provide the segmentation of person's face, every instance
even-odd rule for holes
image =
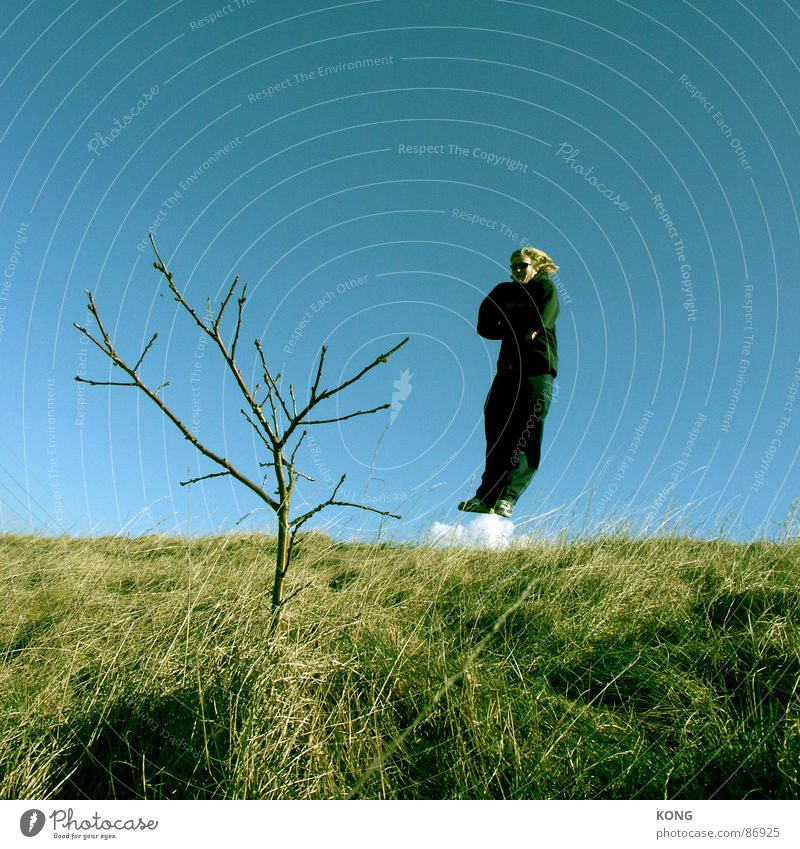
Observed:
[[[521,284],[527,284],[535,276],[536,270],[530,259],[523,255],[516,255],[511,257],[510,261],[512,277],[515,281]]]

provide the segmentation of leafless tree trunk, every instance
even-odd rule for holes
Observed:
[[[172,275],[159,254],[151,234],[150,239],[156,258],[154,266],[163,276],[176,301],[213,342],[240,390],[246,405],[240,411],[263,443],[272,459],[259,465],[273,468],[277,486],[275,498],[264,489],[270,473],[256,480],[241,471],[225,457],[216,453],[197,437],[167,405],[160,394],[169,382],[152,389],[140,378],[139,370],[158,334],[152,336],[134,365],[130,366],[117,351],[105,328],[91,292],[87,289],[88,308],[96,323],[99,338],[78,324],[73,325],[102,351],[130,379],[123,381],[98,381],[76,376],[74,380],[92,385],[136,387],[150,398],[196,449],[222,469],[181,483],[182,486],[217,477],[231,476],[252,491],[276,513],[278,526],[276,563],[271,599],[272,620],[271,632],[277,627],[283,607],[302,587],[284,597],[284,584],[300,529],[311,517],[328,506],[348,506],[400,519],[396,514],[355,503],[337,500],[336,496],[346,476],[342,476],[328,499],[299,516],[290,518],[291,500],[298,478],[314,480],[297,469],[295,456],[308,430],[304,429],[297,435],[298,428],[342,421],[388,408],[390,403],[332,418],[312,419],[309,414],[321,403],[355,383],[376,366],[384,362],[408,341],[408,337],[378,357],[351,378],[332,388],[319,390],[327,347],[321,347],[313,384],[305,404],[298,410],[293,384],[289,385],[289,399],[281,391],[280,374],[272,375],[259,339],[254,340],[263,381],[251,389],[243,378],[235,358],[246,300],[246,285],[237,299],[238,310],[230,347],[223,338],[220,324],[238,285],[238,276],[233,280],[215,316],[208,301],[207,320],[202,319],[177,288]],[[289,441],[295,438],[294,446],[289,452]]]

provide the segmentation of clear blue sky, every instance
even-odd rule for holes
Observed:
[[[456,502],[473,493],[483,460],[482,408],[500,344],[475,335],[479,301],[507,275],[508,255],[522,243],[543,248],[560,266],[560,370],[546,427],[544,464],[514,514],[519,528],[580,530],[625,521],[642,530],[673,519],[700,535],[779,536],[798,489],[800,346],[797,335],[800,222],[793,187],[800,185],[800,2],[555,2],[371,0],[364,2],[121,2],[34,0],[4,6],[1,28],[0,339],[4,448],[0,465],[2,528],[76,534],[209,531],[273,527],[273,518],[250,493],[224,478],[182,489],[179,480],[214,471],[145,397],[132,389],[79,386],[73,375],[114,379],[101,352],[87,347],[71,323],[87,323],[84,289],[92,289],[119,351],[134,362],[152,332],[160,332],[141,374],[153,387],[169,379],[164,398],[208,444],[254,475],[264,454],[240,414],[237,392],[195,327],[165,291],[145,242],[152,231],[181,288],[199,308],[238,273],[249,288],[239,361],[253,375],[253,338],[261,338],[271,365],[304,396],[321,344],[328,345],[327,385],[349,376],[406,335],[409,345],[320,413],[342,414],[395,400],[395,410],[315,429],[299,466],[317,482],[301,482],[296,507],[323,500],[343,472],[347,498],[404,514],[383,527],[398,538],[415,539],[434,523],[456,523]],[[320,514],[318,524],[343,535],[375,532],[379,517],[347,509]]]

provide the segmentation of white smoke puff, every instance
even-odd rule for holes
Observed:
[[[493,514],[480,514],[466,524],[449,525],[441,522],[434,522],[429,533],[429,541],[434,545],[442,546],[483,547],[494,549],[504,549],[510,545],[514,529],[514,522]]]

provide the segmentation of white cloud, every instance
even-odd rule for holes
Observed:
[[[466,547],[485,547],[497,549],[506,548],[510,545],[514,529],[514,524],[511,520],[492,514],[480,514],[464,524],[451,525],[439,522],[434,522],[429,532],[429,540],[432,544],[442,546],[451,545]]]

